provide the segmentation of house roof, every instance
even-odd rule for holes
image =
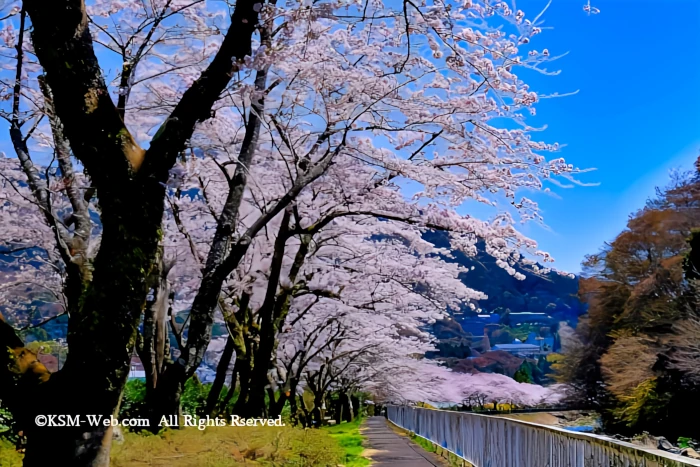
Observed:
[[[537,345],[517,343],[515,344],[499,344],[493,346],[493,350],[538,350],[541,348]]]
[[[144,368],[143,364],[138,356],[134,355],[131,360],[130,365],[131,370],[144,370]]]

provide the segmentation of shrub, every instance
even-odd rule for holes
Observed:
[[[181,398],[181,405],[183,414],[205,416],[204,412],[208,395],[211,388],[211,384],[202,384],[195,375],[186,382],[183,391]]]
[[[5,467],[22,467],[22,457],[16,450],[14,445],[11,441],[4,439],[0,439],[0,466]]]
[[[11,414],[7,409],[2,406],[2,402],[0,400],[0,439],[6,440],[12,443],[17,443],[18,439],[18,435],[17,428],[15,424],[14,420]]]
[[[146,392],[146,384],[143,380],[134,379],[127,381],[124,390],[119,414],[120,418],[147,418],[148,414],[145,400]]]

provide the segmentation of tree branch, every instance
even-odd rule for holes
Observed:
[[[92,273],[88,255],[88,250],[92,227],[88,206],[88,202],[84,199],[84,195],[81,191],[74,172],[71,157],[70,144],[64,135],[62,123],[56,114],[54,106],[53,95],[44,77],[40,75],[39,82],[44,98],[44,110],[49,120],[52,131],[56,155],[66,192],[73,210],[71,218],[75,226],[73,237],[70,243],[70,250],[71,262],[77,266],[83,282],[87,284],[91,279]]]
[[[46,73],[46,80],[54,95],[56,112],[63,124],[75,156],[84,164],[97,188],[118,186],[128,179],[132,171],[137,171],[141,165],[144,153],[127,129],[112,100],[106,85],[94,50],[83,0],[65,0],[46,3],[40,0],[26,0],[24,4],[32,20],[33,27],[32,38],[36,54]]]
[[[258,12],[264,0],[238,0],[234,9],[229,29],[219,50],[208,67],[184,94],[171,114],[161,126],[152,141],[145,159],[145,176],[153,175],[160,180],[167,179],[167,172],[175,163],[177,156],[193,133],[196,123],[210,119],[212,107],[226,87],[246,56],[250,56],[252,52],[252,37],[258,22]]]

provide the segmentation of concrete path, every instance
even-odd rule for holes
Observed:
[[[394,431],[383,416],[374,416],[367,419],[362,428],[362,434],[367,437],[365,456],[372,460],[372,466],[393,467],[441,467],[447,465],[439,456],[428,452],[405,436],[401,436]]]

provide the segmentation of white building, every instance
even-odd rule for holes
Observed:
[[[492,348],[493,351],[500,350],[519,356],[528,357],[540,355],[542,351],[540,346],[536,345],[520,343],[514,343],[512,344],[502,344],[494,345]]]

